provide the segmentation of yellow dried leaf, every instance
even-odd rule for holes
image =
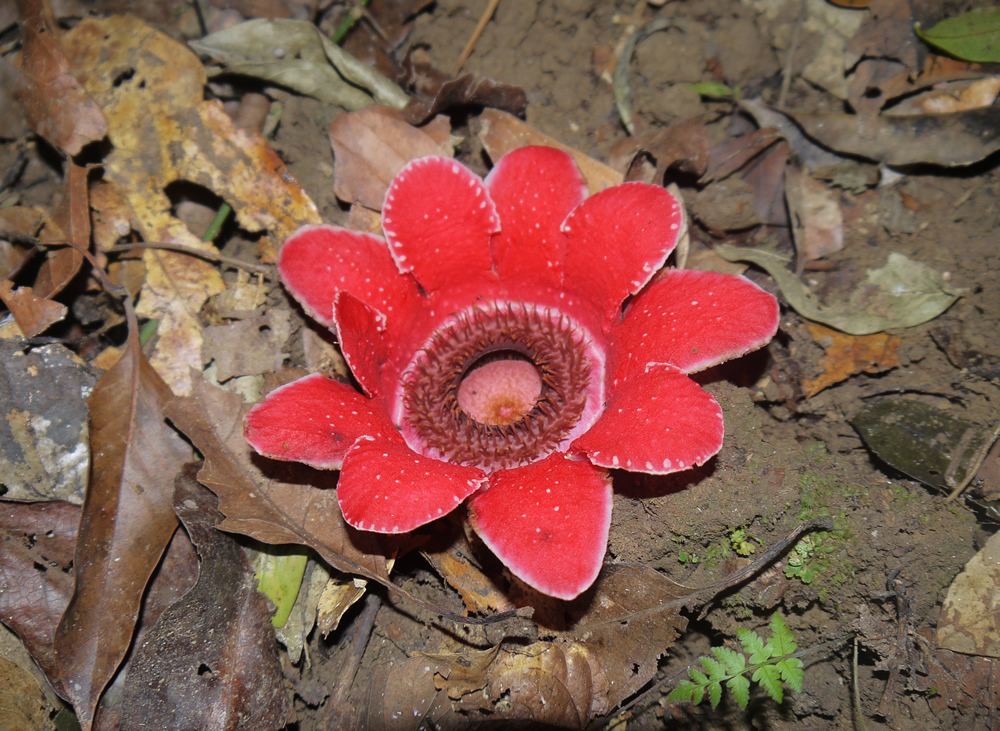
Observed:
[[[888,370],[899,365],[898,348],[901,342],[900,338],[883,333],[861,336],[851,336],[816,323],[810,323],[806,324],[813,339],[825,349],[825,354],[819,365],[823,372],[816,379],[806,380],[803,384],[803,393],[807,399],[828,387],[858,373],[876,373]]]
[[[315,205],[288,173],[274,152],[258,134],[237,128],[216,101],[204,101],[205,70],[196,56],[182,44],[131,17],[117,16],[104,19],[88,18],[66,35],[63,42],[76,74],[109,120],[108,136],[114,148],[105,161],[105,177],[123,193],[136,226],[146,241],[172,242],[213,251],[211,243],[202,243],[171,212],[171,202],[163,190],[172,182],[185,180],[208,188],[232,206],[242,229],[269,234],[262,238],[262,259],[273,260],[278,242],[302,225],[321,222]],[[200,368],[202,337],[197,315],[207,299],[225,288],[216,268],[203,260],[175,252],[147,251],[144,258],[147,274],[138,309],[139,314],[160,320],[158,343],[150,361],[175,393],[186,394],[191,391],[190,368]]]

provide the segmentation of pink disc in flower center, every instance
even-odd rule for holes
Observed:
[[[495,426],[504,426],[519,420],[534,407],[542,391],[543,382],[535,366],[530,362],[519,359],[502,359],[489,362],[472,370],[464,377],[457,391],[457,400],[464,412],[471,418],[480,423]]]

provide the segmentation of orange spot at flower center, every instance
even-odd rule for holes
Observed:
[[[483,424],[494,426],[504,426],[514,423],[530,412],[541,394],[542,380],[536,367],[529,361],[518,359],[505,359],[488,362],[469,372],[459,385],[457,399],[461,408],[470,418]]]

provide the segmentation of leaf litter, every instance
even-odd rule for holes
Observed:
[[[335,474],[309,470],[298,473],[286,465],[255,463],[247,454],[241,454],[239,415],[245,398],[205,382],[197,373],[210,360],[216,376],[228,389],[244,376],[262,383],[267,372],[269,388],[281,382],[286,362],[301,364],[298,340],[290,336],[299,327],[296,315],[279,302],[280,290],[262,286],[262,280],[252,281],[244,271],[228,291],[232,302],[217,299],[222,290],[219,268],[183,254],[177,255],[175,267],[164,263],[174,254],[147,252],[144,266],[120,253],[107,255],[117,283],[127,283],[132,292],[140,290],[151,309],[143,309],[143,316],[161,320],[162,329],[153,362],[176,392],[188,396],[178,399],[147,383],[142,389],[162,392],[163,400],[155,400],[152,413],[165,412],[208,459],[200,478],[219,494],[222,509],[220,517],[207,507],[193,516],[193,530],[202,533],[208,541],[198,545],[200,553],[224,552],[217,539],[224,536],[210,525],[221,517],[223,529],[281,545],[289,543],[310,546],[326,563],[344,573],[331,577],[324,571],[312,570],[314,579],[304,582],[285,625],[290,659],[306,657],[306,663],[317,661],[316,647],[307,636],[317,614],[324,632],[336,633],[336,623],[354,621],[352,602],[364,601],[369,608],[382,590],[371,593],[371,581],[386,581],[392,554],[404,555],[411,546],[359,545],[340,520],[331,488],[335,485]],[[533,603],[540,612],[537,622],[529,623],[523,617],[493,626],[491,630],[470,625],[465,631],[480,639],[471,646],[435,639],[434,614],[421,604],[409,605],[425,624],[415,635],[378,612],[378,631],[409,648],[417,635],[432,640],[422,650],[419,646],[401,662],[396,654],[393,663],[358,680],[371,681],[367,689],[369,703],[362,715],[371,728],[396,727],[401,720],[398,711],[438,720],[446,726],[467,724],[472,717],[516,718],[580,726],[619,707],[660,673],[672,654],[684,650],[674,643],[684,639],[687,612],[656,609],[671,591],[691,591],[664,577],[672,562],[657,563],[656,566],[608,566],[588,604],[560,609],[564,613],[555,625],[547,623],[551,609],[505,580],[495,568],[482,560],[477,547],[460,540],[442,551],[422,551],[432,568],[455,593],[451,604],[440,596],[431,601],[432,607],[451,608],[457,603],[468,614],[488,617],[490,614]],[[126,20],[94,21],[92,18],[68,34],[67,57],[70,64],[85,63],[89,41],[81,40],[92,29],[111,30],[122,48],[137,48],[145,40],[152,48],[168,49],[159,55],[168,61],[164,66],[185,80],[185,84],[166,73],[162,77],[134,56],[105,73],[101,66],[76,76],[108,120],[110,145],[102,174],[81,175],[82,166],[66,166],[67,200],[71,204],[69,218],[56,217],[65,234],[50,221],[38,229],[39,213],[26,208],[21,212],[32,219],[28,225],[20,227],[27,239],[4,236],[5,255],[14,267],[29,254],[34,243],[30,237],[48,237],[49,242],[67,240],[85,244],[93,237],[103,253],[124,237],[152,243],[178,241],[211,254],[217,253],[178,223],[172,203],[162,194],[173,178],[190,180],[217,194],[236,210],[238,227],[256,237],[256,252],[265,261],[272,260],[278,243],[299,224],[318,221],[318,212],[262,141],[238,132],[218,114],[208,111],[212,103],[202,101],[206,78],[182,46],[150,34],[149,29]],[[774,124],[781,130],[780,136],[770,130],[728,147],[722,146],[716,120],[706,115],[700,132],[683,132],[681,126],[651,131],[631,153],[629,163],[616,172],[579,150],[606,155],[606,138],[601,133],[586,144],[547,123],[539,125],[547,135],[518,119],[489,108],[483,114],[474,111],[472,128],[451,128],[452,119],[440,118],[423,128],[395,123],[379,128],[362,144],[359,129],[347,127],[352,117],[342,113],[334,122],[343,126],[335,145],[334,166],[340,200],[360,200],[355,194],[340,195],[350,185],[368,191],[362,203],[368,207],[353,206],[350,220],[375,232],[382,195],[378,179],[389,180],[394,173],[388,168],[379,173],[379,164],[371,171],[348,167],[347,161],[353,153],[356,166],[374,158],[369,150],[395,144],[403,134],[432,132],[439,150],[454,148],[462,161],[475,160],[480,141],[494,161],[512,148],[530,143],[554,144],[557,137],[567,135],[579,149],[570,147],[593,191],[618,183],[631,167],[630,177],[652,174],[660,183],[671,168],[673,174],[700,176],[704,171],[707,138],[712,140],[707,176],[699,184],[684,183],[684,192],[693,200],[714,180],[740,179],[743,206],[753,209],[758,222],[747,228],[716,226],[706,229],[695,223],[695,252],[710,263],[707,245],[720,238],[728,243],[743,243],[765,229],[776,233],[786,252],[792,240],[779,238],[790,222],[784,217],[784,199],[797,177],[800,164],[818,180],[830,180],[824,166],[845,167],[848,163],[840,153],[859,154],[896,165],[922,157],[946,166],[971,160],[991,149],[988,142],[978,147],[961,139],[972,118],[964,115],[975,109],[971,92],[968,96],[958,90],[962,87],[943,91],[957,101],[959,113],[950,120],[940,120],[937,130],[915,119],[910,126],[882,114],[882,106],[877,107],[879,130],[873,142],[861,135],[850,137],[850,124],[858,122],[855,114],[834,119],[845,130],[828,139],[814,129],[816,139],[826,148],[802,135],[817,117],[789,111],[790,117],[758,105],[762,127]],[[27,527],[3,528],[25,550],[0,554],[5,573],[17,570],[31,589],[17,611],[25,616],[42,592],[50,592],[51,609],[39,617],[43,622],[37,630],[25,624],[20,631],[26,643],[36,634],[35,651],[43,658],[70,596],[66,580],[76,568],[71,558],[76,539],[71,539],[60,549],[62,557],[44,573],[38,571],[34,559],[55,554],[38,533],[28,532],[52,524],[41,512],[26,513]],[[819,403],[829,394],[867,382],[866,378],[901,371],[893,368],[892,354],[896,354],[904,365],[915,362],[912,343],[915,336],[907,331],[892,335],[845,335],[817,330],[817,343],[831,342],[823,385],[800,379],[800,385]],[[21,314],[23,335],[62,331],[75,325],[76,312],[56,308],[73,303],[74,281],[81,258],[73,248],[48,249],[49,263],[57,253],[64,262],[45,264],[52,272],[35,278],[31,269],[3,284],[5,294],[31,293],[50,314]],[[853,223],[845,227],[845,249],[828,246],[835,241],[836,222],[830,224],[836,193],[812,178],[815,199],[793,202],[796,193],[788,195],[790,206],[806,226],[796,238],[800,276],[803,268],[833,273],[857,244],[852,236]],[[452,111],[456,103],[477,105],[483,98],[469,89],[489,89],[487,104],[518,113],[516,87],[509,93],[459,78],[426,109]],[[187,663],[198,658],[167,648],[160,657],[134,655],[126,661],[137,664],[135,678],[141,678],[144,671],[152,684],[170,676],[183,657]],[[271,613],[264,609],[245,570],[216,577],[217,581],[240,581],[236,596],[257,598],[253,624],[264,647],[270,636]],[[90,667],[68,667],[71,677],[84,677],[84,685],[99,686],[113,664],[114,649],[122,640],[106,635],[108,647],[95,649],[95,660]],[[144,587],[148,582],[140,576],[151,570],[156,576],[149,588],[165,597],[165,604],[177,598],[182,582],[156,580],[166,570],[166,563],[156,572],[155,560],[135,555],[130,574]],[[899,280],[886,280],[877,274],[869,283],[876,297],[862,299],[868,315],[875,314],[890,322],[899,322],[882,296],[887,292],[899,294]],[[951,317],[942,303],[953,304],[958,289],[932,277],[930,291],[937,300],[921,317]],[[906,84],[885,75],[888,67],[874,67],[872,79],[880,85],[880,105],[894,88],[914,89],[918,83],[910,80]],[[193,683],[218,687],[227,680],[226,667],[207,662]],[[191,550],[176,537],[186,535],[182,528],[168,544],[156,540],[167,561],[183,563],[187,559],[171,558],[176,551]],[[874,46],[869,38],[867,48],[881,48],[895,58],[908,62],[904,51],[892,46],[891,35],[883,32]],[[411,568],[395,580],[417,595],[437,578],[414,581]],[[622,527],[645,526],[641,514],[637,518],[627,497],[616,503],[616,512],[635,522]],[[944,686],[949,673],[959,672],[959,661],[941,660],[942,666],[931,675]],[[126,127],[136,127],[135,120],[162,120],[153,132],[126,136]],[[271,696],[275,728],[279,727],[280,710],[288,711],[283,691]],[[145,428],[169,441],[173,432],[161,420],[150,419]],[[174,465],[149,483],[163,483],[174,476],[183,462],[179,452],[169,461]],[[181,150],[191,157],[161,169],[164,150]],[[133,685],[126,713],[138,724],[141,714],[132,703],[143,694]],[[78,696],[78,710],[86,721],[93,689]],[[306,356],[313,364],[329,366],[335,350]],[[41,455],[42,433],[29,432],[25,444]],[[655,601],[648,596],[636,600],[636,587],[668,592]],[[918,227],[889,228],[890,236],[920,236]],[[232,83],[232,75],[212,77],[209,88],[219,90]],[[84,347],[88,361],[114,364],[113,345],[100,362]],[[224,160],[231,152],[238,158],[245,153],[250,161],[244,168]],[[134,622],[127,629],[145,633],[144,637],[157,638],[144,626],[146,610],[143,610],[143,627]],[[208,624],[231,630],[238,621],[208,620]],[[163,102],[172,96],[187,100],[188,110]],[[88,207],[93,209],[93,233],[77,227],[74,221],[89,225]],[[670,526],[682,526],[690,522],[691,516],[671,516]],[[315,55],[314,62],[335,68],[328,54]],[[293,679],[303,698],[321,698]],[[705,607],[712,624],[720,621],[718,608]],[[716,204],[703,206],[706,218],[719,215]],[[415,149],[399,156],[404,161],[425,154]],[[633,116],[646,124],[641,103],[633,109]],[[894,134],[911,134],[905,146],[892,139]],[[166,714],[181,710],[173,703],[158,706]],[[67,448],[80,443],[80,430],[66,442]],[[48,673],[54,685],[60,682],[62,669]],[[855,192],[865,190],[873,181],[853,183]],[[375,21],[384,16],[375,3],[370,10]],[[82,541],[80,551],[91,552],[92,538]],[[542,688],[548,701],[541,704],[533,694]],[[144,81],[152,101],[143,100],[140,85]],[[33,388],[37,392],[63,388],[59,384]],[[986,84],[975,89],[982,98],[990,96]],[[735,470],[724,453],[721,464],[724,470]],[[350,643],[347,635],[330,634],[332,640]],[[227,566],[241,563],[230,548],[232,559],[222,561]],[[65,507],[71,524],[79,508]],[[939,259],[920,258],[940,271]],[[347,719],[357,695],[343,707]],[[543,12],[534,21],[537,27],[547,22]],[[273,674],[270,682],[261,684],[263,690],[275,688]],[[138,358],[136,349],[126,348],[126,357]],[[188,477],[185,489],[200,491]],[[286,202],[284,209],[270,203],[280,198]],[[665,703],[661,709],[676,714],[677,709]],[[320,654],[339,645],[320,645]],[[973,700],[964,701],[964,709],[976,708]],[[852,202],[846,192],[840,200],[846,206]],[[99,76],[104,89],[91,88]],[[106,311],[107,323],[120,315]],[[47,362],[38,370],[46,376],[50,365]],[[127,480],[120,480],[121,491],[131,487]],[[203,149],[205,140],[212,139],[212,150]],[[723,153],[721,168],[715,161],[717,152]],[[721,74],[713,78],[729,81],[729,88],[738,88]],[[370,98],[363,83],[356,90]],[[3,224],[4,235],[17,227]],[[202,490],[192,500],[211,496]],[[798,708],[794,696],[784,702]],[[377,111],[366,105],[361,115]],[[785,169],[789,153],[794,167]],[[903,264],[904,279],[912,273]],[[275,57],[273,45],[263,47]],[[850,313],[850,304],[842,306],[845,315]],[[384,110],[381,114],[387,121],[392,115]],[[722,632],[733,636],[732,625]],[[237,704],[251,707],[242,697]],[[905,326],[919,333],[919,325]],[[864,338],[880,338],[870,345]],[[216,607],[222,614],[231,606]],[[174,605],[176,613],[187,605]],[[802,118],[801,128],[792,120]],[[478,63],[475,53],[469,65]],[[704,105],[728,102],[704,101]],[[172,335],[180,331],[180,343]],[[406,84],[405,74],[396,79]],[[326,147],[314,142],[317,151]],[[528,95],[534,105],[538,97]],[[93,291],[93,280],[85,280]]]

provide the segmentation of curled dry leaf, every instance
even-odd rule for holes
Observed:
[[[33,130],[70,155],[77,155],[87,143],[102,139],[108,132],[108,123],[99,107],[70,72],[75,71],[64,52],[57,29],[47,2],[40,0],[22,0],[19,4],[23,20],[23,47],[20,84],[21,100],[28,121]]]
[[[418,125],[424,123],[437,115],[465,106],[476,106],[496,108],[521,117],[527,108],[527,96],[521,87],[503,83],[490,78],[476,78],[471,74],[466,74],[458,78],[445,81],[428,96],[414,96],[402,110],[403,118],[411,124]]]
[[[152,368],[139,347],[137,333],[132,333],[122,358],[100,379],[89,397],[92,465],[74,560],[76,589],[56,634],[56,657],[68,696],[85,731],[91,727],[99,698],[129,649],[145,589],[176,528],[177,519],[172,506],[173,479],[180,465],[191,459],[191,449],[165,422],[162,415],[165,403],[171,398],[170,390]]]
[[[60,664],[56,661],[54,641],[57,627],[73,592],[72,564],[80,513],[80,507],[62,502],[15,503],[3,501],[0,505],[0,619],[18,635],[28,651],[59,694],[66,696]]]
[[[134,655],[126,682],[122,711],[122,726],[132,729],[203,728],[249,728],[265,730],[284,728],[292,705],[285,689],[266,598],[256,591],[256,581],[242,548],[234,539],[215,528],[223,519],[216,496],[196,482],[194,465],[189,465],[177,479],[173,504],[201,559],[196,587],[163,612]]]
[[[961,574],[954,579],[943,605],[937,629],[937,642],[939,646],[961,653],[1000,658],[1000,628],[996,620],[1000,607],[1000,532],[993,535],[983,548],[970,560]]]
[[[844,245],[844,222],[837,196],[821,182],[792,167],[785,170],[785,191],[794,239],[800,267],[806,262],[816,260],[841,250]]]
[[[807,380],[802,384],[804,397],[808,398],[828,387],[858,373],[880,373],[899,366],[898,349],[902,341],[899,337],[881,333],[863,336],[850,336],[815,323],[807,323],[807,327],[813,339],[825,349],[825,354],[819,365],[822,371],[818,378]]]
[[[866,335],[892,328],[907,328],[927,322],[946,311],[964,292],[949,285],[940,273],[897,252],[890,253],[887,264],[882,268],[866,270],[866,281],[857,287],[846,302],[826,306],[786,268],[787,260],[774,252],[758,249],[721,245],[714,250],[728,261],[748,261],[758,265],[771,275],[792,307],[805,318],[828,325],[851,335]]]
[[[219,381],[225,381],[235,376],[255,375],[278,372],[289,353],[282,351],[291,331],[291,310],[274,307],[266,315],[234,321],[228,324],[205,328],[205,342],[203,348],[203,360],[206,364],[214,360],[217,368],[216,376]]]
[[[454,156],[450,137],[450,123],[446,117],[438,117],[424,127],[415,127],[404,120],[400,112],[390,107],[371,105],[356,112],[338,115],[330,125],[329,136],[335,158],[334,190],[339,199],[351,203],[357,202],[370,209],[381,210],[385,194],[392,179],[410,160],[430,155]]]
[[[14,290],[12,281],[6,280],[0,283],[0,298],[6,306],[17,322],[25,337],[31,338],[45,331],[48,327],[64,318],[67,312],[66,306],[52,300],[36,296],[32,287],[21,287]]]
[[[663,130],[654,130],[632,138],[626,138],[612,148],[609,165],[623,174],[627,180],[643,179],[636,175],[635,169],[646,155],[651,157],[655,164],[655,170],[646,182],[662,184],[667,170],[672,169],[698,177],[705,175],[709,162],[709,143],[706,126],[699,117],[678,122]]]
[[[334,103],[352,111],[360,109],[372,102],[399,108],[406,105],[408,97],[398,86],[330,41],[316,26],[307,21],[284,19],[270,20],[259,18],[238,24],[191,42],[191,48],[227,65],[228,72],[252,76],[277,83],[329,103]]]
[[[0,471],[7,498],[22,500],[65,500],[82,504],[89,466],[87,405],[86,400],[97,381],[81,360],[64,346],[53,344],[25,352],[17,341],[1,340],[0,345],[0,400],[5,410],[0,416]]]
[[[840,114],[793,114],[792,117],[808,136],[825,146],[838,152],[856,155],[893,166],[925,163],[949,167],[967,165],[978,161],[1000,149],[1000,107],[989,106],[953,114],[899,115],[881,115],[876,135],[869,138],[859,135],[856,115]]]
[[[202,99],[206,72],[196,56],[181,44],[132,17],[118,16],[106,19],[87,18],[64,38],[67,51],[87,88],[107,114],[112,150],[105,159],[104,176],[123,194],[144,241],[167,241],[210,250],[212,245],[199,241],[171,211],[173,205],[163,190],[169,184],[181,179],[209,188],[233,207],[240,226],[249,232],[265,232],[260,251],[264,259],[275,254],[274,240],[282,240],[303,224],[320,222],[316,208],[260,135],[237,128],[218,103]],[[176,393],[190,391],[190,367],[200,368],[202,335],[196,314],[209,297],[222,291],[224,285],[215,267],[197,258],[173,252],[148,250],[144,257],[148,275],[140,298],[140,314],[160,320],[158,344],[150,361]]]
[[[219,525],[222,530],[244,534],[266,543],[277,544],[298,544],[311,547],[331,566],[340,571],[380,581],[388,581],[386,562],[373,535],[351,530],[343,521],[335,491],[312,486],[331,482],[332,475],[297,464],[260,459],[243,438],[242,397],[197,379],[193,397],[173,399],[164,412],[204,455],[205,464],[197,478],[220,497],[220,509],[227,518]]]
[[[91,236],[90,214],[86,168],[68,159],[66,163],[66,180],[61,203],[57,207],[54,216],[57,223],[67,237],[66,241],[75,244],[84,250],[89,249]],[[81,252],[71,245],[49,250],[36,278],[34,289],[37,295],[49,298],[61,291],[78,274],[84,258]]]

